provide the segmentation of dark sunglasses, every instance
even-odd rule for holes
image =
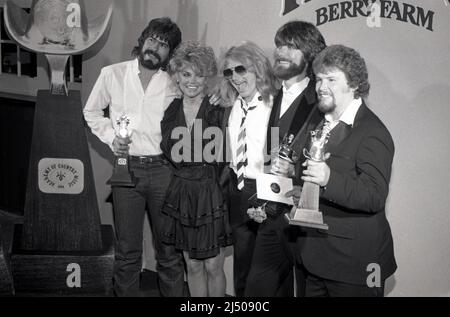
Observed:
[[[242,65],[240,65],[233,68],[228,68],[223,70],[223,76],[228,79],[230,79],[233,75],[233,71],[239,75],[244,75],[247,73],[247,69]]]

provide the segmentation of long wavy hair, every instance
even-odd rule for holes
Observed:
[[[181,43],[182,34],[179,28],[176,23],[172,22],[170,18],[166,17],[162,18],[156,18],[151,20],[148,25],[143,31],[138,39],[138,45],[133,48],[132,53],[133,56],[137,56],[139,55],[146,40],[151,36],[155,35],[162,40],[167,41],[170,49],[169,54],[170,57],[177,46]]]
[[[272,96],[276,93],[279,84],[274,74],[269,60],[262,49],[254,43],[249,41],[244,41],[240,45],[231,47],[223,56],[220,69],[221,74],[226,67],[228,60],[232,59],[241,63],[249,72],[253,72],[256,76],[256,87],[261,96],[266,103],[270,102]],[[229,80],[222,78],[221,95],[227,105],[233,105],[238,96],[238,93]]]
[[[275,36],[274,40],[276,47],[287,45],[293,45],[301,51],[307,64],[307,74],[312,76],[312,63],[315,58],[322,50],[326,48],[326,42],[319,30],[311,23],[303,21],[290,21],[279,28]]]

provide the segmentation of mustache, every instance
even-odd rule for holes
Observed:
[[[150,54],[148,55],[153,55],[156,59],[157,57],[158,62],[161,62],[161,56],[156,52],[152,50],[148,49],[144,51],[143,54],[143,55]]]
[[[289,59],[278,57],[274,60],[277,62],[291,62],[291,60]]]

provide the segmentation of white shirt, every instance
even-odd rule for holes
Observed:
[[[280,110],[280,118],[282,117],[284,113],[288,110],[291,105],[295,100],[307,87],[309,83],[310,79],[309,77],[305,77],[303,80],[294,84],[288,89],[287,88],[284,81],[282,84],[283,88],[282,89],[283,93]]]
[[[169,75],[164,71],[160,70],[155,73],[151,79],[145,92],[139,77],[138,59],[132,60],[108,66],[103,68],[93,88],[83,111],[85,119],[94,134],[103,142],[107,144],[112,148],[112,143],[118,131],[116,120],[125,114],[130,120],[128,127],[132,133],[129,154],[139,156],[161,154],[160,143],[162,139],[160,123],[168,106],[177,95],[177,89]],[[103,110],[109,105],[109,118],[103,117]]]
[[[359,109],[362,104],[362,100],[361,98],[357,98],[352,101],[347,107],[341,115],[338,120],[334,121],[332,120],[331,115],[332,114],[325,114],[325,120],[329,122],[330,122],[330,130],[334,128],[338,123],[340,120],[348,125],[352,126],[354,122],[354,120]]]
[[[251,102],[248,103],[248,108],[256,106],[256,108],[248,111],[246,119],[244,124],[246,129],[247,158],[248,164],[245,168],[244,177],[252,179],[256,179],[259,173],[264,173],[264,150],[266,143],[267,130],[271,109],[272,99],[267,105],[263,100],[259,100],[261,95],[257,92]],[[228,123],[228,131],[230,143],[231,157],[230,167],[237,173],[237,161],[238,137],[242,118],[244,114],[241,108],[241,100],[244,102],[241,97],[239,97],[235,102],[231,111]]]

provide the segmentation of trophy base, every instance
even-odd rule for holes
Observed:
[[[112,186],[113,187],[135,187],[137,183],[137,180],[132,173],[127,171],[126,173],[113,173],[112,177],[107,181],[107,184]]]
[[[134,177],[131,177],[130,180],[116,179],[111,178],[111,179],[107,181],[107,184],[113,187],[135,187],[136,185],[136,181]]]
[[[323,223],[323,217],[321,212],[316,210],[304,209],[296,209],[293,217],[290,213],[285,214],[285,216],[288,221],[290,225],[294,225],[299,226],[312,228],[324,230],[328,230],[329,228],[327,224]]]
[[[11,255],[11,266],[16,296],[111,296],[114,258],[114,233],[111,225],[101,225],[102,248],[94,251],[60,251],[22,250],[20,241],[22,237],[22,224],[16,224],[14,232],[14,238]],[[75,280],[79,280],[79,285],[72,285]]]

